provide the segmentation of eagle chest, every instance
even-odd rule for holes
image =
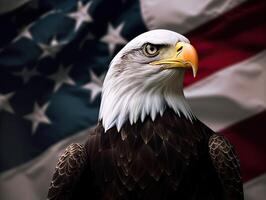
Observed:
[[[190,121],[181,117],[171,117],[167,116],[157,118],[154,122],[150,119],[131,125],[128,122],[119,133],[115,129],[111,129],[105,133],[101,133],[99,140],[99,154],[95,163],[101,163],[101,165],[96,164],[94,168],[97,177],[102,176],[100,185],[105,185],[104,191],[117,191],[117,195],[123,196],[125,193],[139,191],[135,192],[143,196],[143,192],[153,188],[153,190],[162,189],[161,186],[165,187],[166,190],[176,191],[178,188],[183,178],[186,179],[186,174],[196,166],[202,156],[202,151],[204,140],[203,135],[199,133]]]

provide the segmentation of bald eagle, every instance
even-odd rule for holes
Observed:
[[[170,199],[193,200],[238,200],[243,199],[243,190],[238,159],[232,145],[222,136],[215,133],[200,121],[196,117],[191,110],[183,93],[183,78],[186,69],[191,68],[195,77],[198,67],[198,59],[196,51],[187,38],[177,33],[166,30],[152,30],[138,36],[128,43],[114,58],[111,63],[103,84],[102,93],[102,99],[99,114],[99,120],[97,126],[88,134],[88,138],[84,145],[80,144],[70,144],[58,161],[48,193],[48,200],[90,199],[97,200],[166,200]]]

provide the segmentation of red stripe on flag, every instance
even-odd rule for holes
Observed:
[[[264,112],[245,120],[226,129],[221,131],[224,136],[229,139],[231,143],[235,145],[235,147],[240,159],[241,168],[243,179],[245,182],[260,175],[266,172],[266,154],[265,156],[266,148],[266,131],[265,127],[266,115],[266,110]]]
[[[244,3],[193,31],[186,35],[198,51],[199,53],[199,72],[196,79],[189,75],[185,79],[185,85],[188,85],[209,75],[223,68],[248,58],[266,48],[266,22],[265,18],[266,8],[266,3],[263,1],[256,0]]]

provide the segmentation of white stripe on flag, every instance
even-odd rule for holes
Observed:
[[[65,139],[61,141],[54,145],[38,157],[18,167],[12,169],[4,173],[0,174],[0,200],[42,200],[46,199],[46,197],[50,183],[58,158],[69,144],[74,143],[84,143],[88,136],[89,128],[83,131]]]
[[[214,18],[244,2],[245,0],[237,0],[233,1],[229,0],[220,1],[208,0],[200,0],[202,1],[194,0],[179,1],[173,0],[167,0],[169,1],[161,0],[140,0],[141,7],[141,11],[144,21],[149,30],[163,28],[172,30],[181,33],[185,33]]]
[[[265,174],[253,179],[245,184],[244,186],[245,200],[265,200],[266,194],[266,174]]]
[[[215,73],[200,81],[185,88],[185,95],[188,99],[192,109],[198,118],[211,127],[214,131],[218,131],[242,120],[258,113],[266,109],[266,93],[265,89],[266,81],[266,49],[264,51],[244,61],[228,67]]]
[[[12,11],[25,4],[29,2],[31,0],[1,0],[0,5],[0,14],[4,14],[4,13]]]

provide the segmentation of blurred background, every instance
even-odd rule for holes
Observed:
[[[151,29],[164,28],[184,34],[198,50],[200,59],[198,76],[194,79],[189,72],[185,80],[185,93],[195,114],[215,131],[226,136],[235,146],[240,158],[246,200],[265,200],[266,194],[266,130],[265,125],[266,111],[266,3],[261,0],[188,0],[184,1],[178,0],[78,0],[0,0],[0,196],[0,200],[44,200],[46,195],[54,168],[59,155],[72,142],[84,142],[87,136],[87,130],[93,127],[97,122],[102,83],[110,62],[113,57],[126,43],[139,34]]]

